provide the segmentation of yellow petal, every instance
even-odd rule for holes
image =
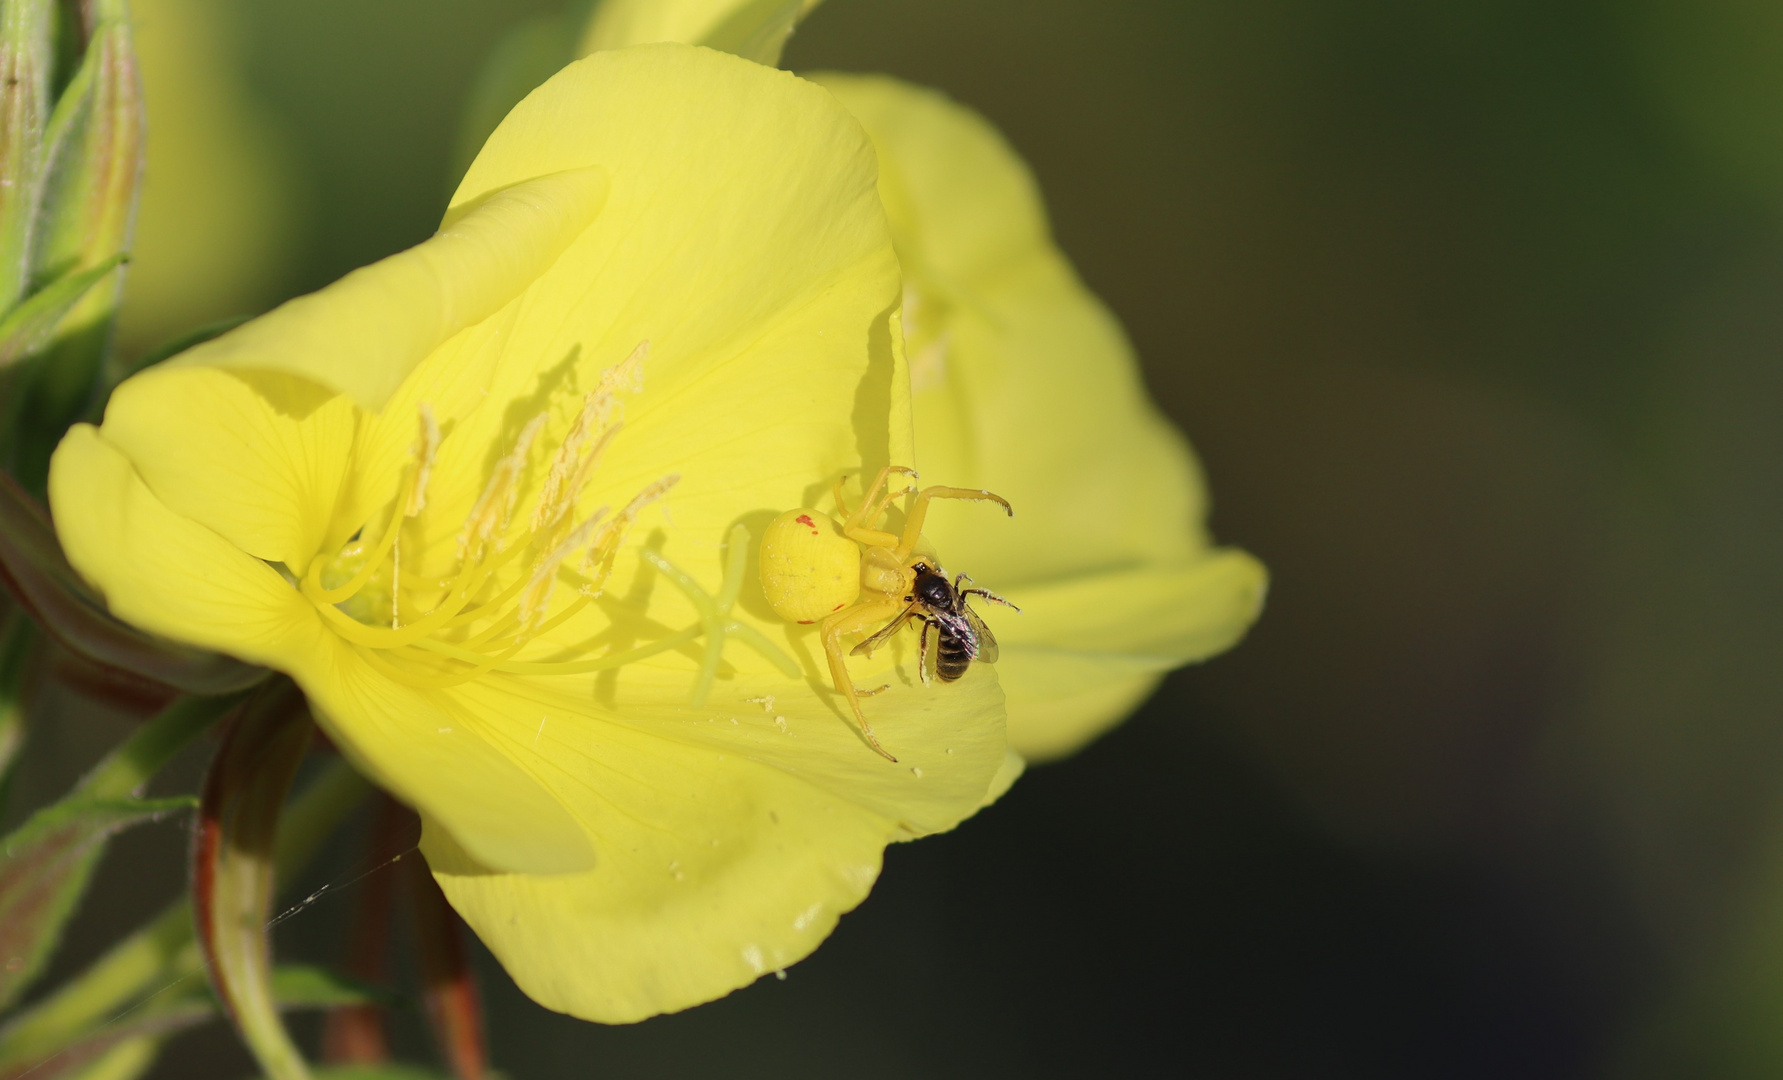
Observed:
[[[605,0],[597,6],[585,30],[578,55],[654,42],[674,42],[712,47],[765,64],[776,64],[789,31],[821,0]]]
[[[1235,643],[1258,614],[1264,587],[1263,568],[1243,553],[1213,550],[1205,533],[1206,495],[1199,468],[1180,436],[1152,405],[1119,324],[1081,283],[1051,241],[1038,191],[1025,167],[986,121],[937,94],[882,78],[829,75],[819,77],[867,127],[881,156],[881,188],[907,278],[903,322],[908,341],[920,464],[927,481],[989,488],[1016,506],[1018,529],[961,513],[939,516],[927,530],[947,564],[1030,611],[1024,616],[981,605],[1004,647],[998,670],[1008,696],[1011,746],[1034,761],[1072,751],[1136,705],[1164,670],[1217,653]]]
[[[319,709],[319,718],[364,768],[404,799],[430,809],[488,864],[546,874],[585,867],[592,857],[581,829],[556,799],[470,732],[442,732],[452,719],[433,701],[374,676],[352,652],[322,626],[313,607],[274,570],[204,526],[170,510],[138,478],[129,460],[89,425],[76,425],[58,447],[50,471],[50,499],[59,537],[72,565],[104,596],[112,613],[146,630],[284,670],[296,677]],[[365,721],[348,730],[332,721],[345,712]]]
[[[257,662],[314,647],[321,629],[312,608],[273,569],[204,526],[170,511],[139,479],[129,459],[88,424],[73,426],[58,447],[50,465],[49,498],[59,540],[73,567],[102,594],[113,614],[148,631]]]
[[[292,300],[267,315],[180,355],[169,367],[215,367],[296,374],[347,394],[367,409],[379,409],[414,366],[457,333],[493,315],[550,266],[600,209],[606,193],[606,175],[597,168],[585,168],[556,175],[533,174],[473,205],[458,206],[437,235],[422,244],[350,274],[319,292]]]
[[[626,434],[607,457],[586,502],[615,506],[671,469],[684,477],[672,495],[677,534],[697,535],[711,552],[742,513],[801,505],[841,469],[876,468],[910,453],[907,394],[887,317],[897,303],[897,268],[875,193],[875,160],[859,126],[821,90],[793,77],[683,46],[648,46],[594,56],[570,66],[520,104],[490,139],[452,200],[457,208],[532,176],[616,161],[606,207],[550,270],[531,283],[515,306],[440,348],[392,400],[366,436],[364,472],[395,476],[413,439],[414,407],[425,401],[453,432],[442,446],[436,481],[441,519],[458,521],[482,489],[492,446],[508,444],[534,408],[553,407],[554,424],[566,425],[580,395],[643,341],[650,344],[643,393],[626,404]],[[368,500],[386,500],[388,488],[370,483]]]
[[[356,427],[356,410],[348,399],[295,376],[280,373],[189,367],[153,369],[121,386],[106,405],[104,439],[128,457],[148,487],[173,511],[212,529],[246,553],[268,561],[281,562],[300,576],[321,546],[338,502]],[[193,424],[193,416],[205,416],[207,423]]]
[[[422,847],[448,897],[529,995],[550,1008],[608,1023],[628,1022],[710,1000],[806,957],[866,894],[877,876],[884,844],[950,826],[977,806],[1003,761],[999,695],[990,673],[981,669],[940,694],[900,683],[873,701],[894,717],[880,732],[902,755],[897,767],[872,754],[806,683],[763,681],[717,693],[706,709],[625,707],[622,720],[593,717],[567,697],[537,696],[539,719],[509,731],[505,749],[557,778],[556,789],[587,826],[600,856],[592,871],[551,877],[491,874],[433,829]],[[780,689],[770,710],[742,698],[747,691]]]

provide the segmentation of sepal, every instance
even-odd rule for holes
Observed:
[[[262,1068],[277,1080],[308,1080],[309,1070],[279,1018],[271,977],[272,965],[268,922],[271,911],[278,826],[285,799],[308,748],[314,726],[300,690],[283,677],[262,688],[234,719],[206,774],[192,851],[191,884],[195,930],[213,985],[225,1011]]]

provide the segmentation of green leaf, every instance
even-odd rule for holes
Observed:
[[[0,842],[0,1008],[12,1002],[32,981],[52,952],[108,838],[124,828],[195,806],[192,798],[140,799],[131,795],[182,746],[234,704],[233,699],[187,699],[176,703],[144,726],[88,774],[66,798],[40,810]]]
[[[221,1011],[215,996],[205,984],[196,979],[119,1016],[77,1040],[55,1047],[37,1047],[0,1058],[0,1080],[46,1080],[51,1077],[86,1080],[138,1075],[152,1063],[164,1038],[214,1018]],[[280,1009],[321,1008],[392,1001],[390,994],[313,966],[293,965],[274,969],[271,979]]]
[[[70,1080],[135,1080],[151,1067],[159,1051],[161,1040],[153,1036],[135,1036],[116,1043],[96,1059],[78,1067],[72,1072],[63,1074]]]
[[[98,1030],[90,1037],[38,1058],[0,1062],[0,1080],[96,1080],[139,1075],[140,1070],[152,1061],[163,1038],[199,1024],[216,1014],[215,1004],[200,995],[182,995],[139,1009]]]
[[[119,830],[194,806],[191,799],[157,800],[119,799],[60,803],[39,812],[0,845],[0,1008],[16,999],[41,969],[60,937],[60,932],[82,892],[107,838]]]
[[[206,775],[192,860],[192,890],[195,926],[216,994],[262,1069],[278,1080],[308,1080],[309,1071],[280,1019],[271,977],[271,948],[267,928],[273,898],[276,838],[284,800],[307,749],[313,727],[300,691],[283,677],[263,688],[233,722]]]
[[[46,512],[7,475],[0,471],[0,584],[48,634],[72,651],[126,682],[131,680],[200,695],[229,694],[255,685],[270,674],[264,669],[213,653],[156,638],[114,619],[80,579],[63,554]]]
[[[96,285],[128,259],[120,252],[87,269],[71,271],[12,308],[0,321],[0,369],[4,369],[37,352],[46,345],[55,331],[75,305]]]
[[[271,981],[274,997],[281,1008],[327,1008],[352,1005],[390,1005],[396,1002],[395,996],[388,991],[315,965],[288,964],[275,967]]]
[[[0,1027],[0,1068],[21,1062],[41,1062],[65,1048],[99,1034],[99,1026],[131,1004],[201,974],[203,965],[194,937],[191,905],[182,898],[108,951],[82,973]],[[282,817],[275,856],[277,880],[288,881],[306,865],[329,835],[372,788],[345,761],[336,758],[290,803]],[[281,967],[272,978],[282,1007],[301,1007],[306,996],[315,1004],[326,1004],[323,991],[280,982],[294,978]],[[388,996],[332,975],[327,979],[368,996],[373,1003],[386,1001]],[[214,1005],[215,999],[200,982],[198,992]]]

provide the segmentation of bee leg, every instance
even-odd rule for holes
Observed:
[[[893,762],[898,760],[880,745],[859,704],[859,694],[848,671],[842,641],[844,636],[881,622],[898,614],[903,606],[897,601],[887,597],[881,600],[867,600],[853,605],[822,620],[820,633],[835,688],[845,698],[859,725],[863,737],[876,752]]]
[[[919,640],[919,673],[922,684],[926,688],[931,685],[929,670],[929,638],[931,626],[929,620],[923,619]]]
[[[974,589],[958,590],[957,594],[962,598],[968,595],[975,595],[1010,608],[1021,614],[1022,609],[1004,598],[985,589],[973,588]]]

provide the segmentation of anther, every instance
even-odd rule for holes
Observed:
[[[490,542],[504,531],[510,519],[532,443],[547,420],[547,415],[542,413],[528,423],[518,436],[513,450],[499,461],[463,526],[458,541],[459,560],[467,559],[473,552],[481,554]]]

